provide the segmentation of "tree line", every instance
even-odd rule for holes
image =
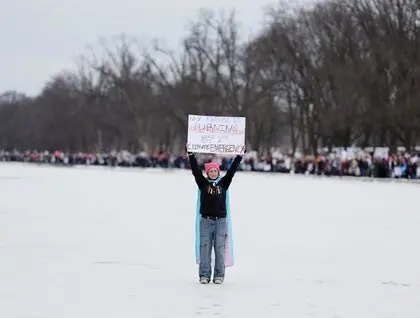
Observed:
[[[294,152],[297,148],[306,153],[316,153],[319,147],[348,146],[387,146],[394,150],[399,145],[411,150],[420,140],[420,0],[340,0],[321,2],[298,8],[291,8],[285,3],[279,3],[264,10],[264,20],[258,33],[251,38],[244,39],[234,11],[220,13],[209,10],[201,10],[196,20],[191,22],[180,49],[173,52],[157,42],[150,48],[142,48],[136,39],[123,36],[111,41],[102,41],[99,47],[83,54],[73,71],[62,71],[48,81],[38,96],[29,98],[22,92],[10,91],[0,94],[0,148],[78,151],[107,151],[118,149],[153,151],[157,147],[165,151],[180,151],[186,139],[188,114],[202,115],[245,116],[247,120],[247,143],[252,150],[265,151],[274,146],[287,146]]]

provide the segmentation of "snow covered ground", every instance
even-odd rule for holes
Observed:
[[[418,203],[419,185],[387,183],[368,183],[330,179],[298,178],[282,175],[238,173],[232,185],[231,192],[236,265],[228,270],[224,285],[199,285],[194,256],[194,222],[196,187],[189,171],[173,171],[109,170],[89,168],[58,168],[13,164],[0,164],[0,318],[114,318],[265,317],[374,318],[378,317],[401,318],[420,317],[420,214]]]

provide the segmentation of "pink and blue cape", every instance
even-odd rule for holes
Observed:
[[[230,267],[234,265],[233,243],[232,232],[232,226],[230,209],[230,205],[229,190],[227,190],[226,195],[227,229],[226,247],[225,258],[225,266]],[[196,226],[195,231],[196,235],[195,242],[195,249],[196,263],[199,264],[200,262],[200,217],[201,219],[200,211],[201,201],[200,199],[201,195],[201,191],[202,190],[198,189],[197,197],[196,214]],[[216,183],[221,180],[221,176],[215,181],[211,181]]]

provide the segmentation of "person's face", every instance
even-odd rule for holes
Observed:
[[[215,168],[213,168],[209,170],[207,174],[210,180],[211,179],[213,180],[217,178],[219,174],[219,171]]]

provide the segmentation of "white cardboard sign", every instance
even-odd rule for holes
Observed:
[[[188,115],[188,127],[187,150],[192,152],[201,153],[226,154],[243,154],[245,149],[245,125],[246,121],[245,117],[233,117],[211,116],[204,116]]]

